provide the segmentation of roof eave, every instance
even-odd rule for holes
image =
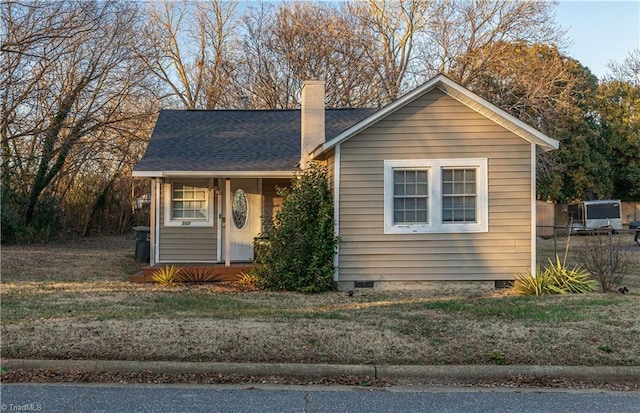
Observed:
[[[160,178],[206,178],[215,177],[238,178],[290,178],[298,171],[136,171],[134,170],[131,175],[135,177]]]
[[[447,78],[443,76],[440,83],[437,87],[450,96],[517,135],[530,142],[535,144],[545,151],[555,150],[559,148],[559,142],[534,128],[498,107]]]

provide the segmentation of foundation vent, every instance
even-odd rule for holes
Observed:
[[[514,283],[514,281],[512,280],[496,280],[495,283],[495,289],[505,289],[512,288]]]
[[[354,288],[363,289],[370,289],[374,288],[374,281],[355,281],[354,284]]]

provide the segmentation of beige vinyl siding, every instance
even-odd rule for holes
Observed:
[[[159,262],[215,262],[217,259],[217,230],[218,220],[214,218],[214,226],[210,227],[198,227],[164,226],[164,202],[160,202],[160,213],[158,217],[160,221],[159,242]],[[161,185],[161,199],[166,196],[165,185]],[[217,210],[216,198],[214,194],[214,215]]]
[[[266,178],[262,180],[263,208],[262,218],[269,218],[273,219],[282,205],[283,198],[277,194],[277,188],[289,187],[291,180],[289,179],[284,179]]]
[[[387,280],[402,281],[433,280],[478,280],[513,279],[515,274],[529,268],[531,261],[531,144],[435,88],[430,92],[355,136],[340,144],[340,220],[339,281]],[[488,158],[488,198],[489,232],[479,233],[384,234],[384,160],[421,159],[453,159],[458,158]]]
[[[328,180],[329,190],[333,193],[334,189],[335,177],[335,152],[332,148],[326,155],[327,178]]]

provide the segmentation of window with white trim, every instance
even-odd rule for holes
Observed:
[[[428,224],[428,170],[412,169],[402,169],[398,168],[393,170],[394,188],[394,192],[393,196],[394,200],[394,224]]]
[[[166,184],[165,189],[165,200],[164,204],[165,214],[165,225],[170,226],[213,226],[213,208],[211,182],[207,180],[176,180]]]
[[[476,223],[476,168],[442,168],[442,222],[465,222]]]
[[[384,233],[427,233],[484,232],[488,231],[488,209],[487,158],[473,159],[400,160],[384,160]]]

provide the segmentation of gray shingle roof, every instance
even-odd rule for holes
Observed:
[[[300,158],[300,110],[162,110],[159,115],[145,154],[134,168],[135,172],[169,171],[292,171],[297,169]],[[327,140],[376,112],[376,109],[327,109],[325,113],[326,133]]]

